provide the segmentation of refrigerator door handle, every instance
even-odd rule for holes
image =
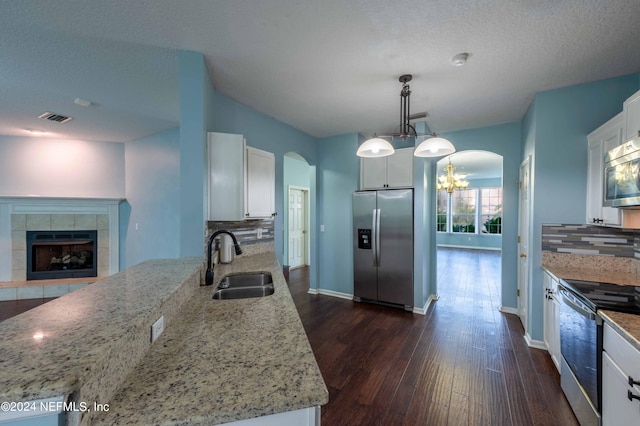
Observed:
[[[373,257],[373,265],[374,267],[378,266],[377,263],[377,248],[378,230],[376,226],[377,222],[377,209],[373,209],[372,216],[372,235]]]
[[[375,252],[375,264],[376,266],[380,266],[380,234],[379,236],[380,230],[380,221],[381,209],[376,209],[376,213],[375,217],[376,219],[375,230],[376,228],[375,235],[375,247],[376,245]]]

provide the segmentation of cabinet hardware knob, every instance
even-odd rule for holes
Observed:
[[[632,390],[628,390],[628,392],[627,397],[629,401],[632,401],[634,399],[640,400],[640,396],[636,395],[635,395],[630,391]]]
[[[628,382],[629,386],[640,385],[640,381],[635,381],[632,376],[628,376]]]
[[[523,258],[527,257],[528,256],[524,253],[520,253],[520,257]]]

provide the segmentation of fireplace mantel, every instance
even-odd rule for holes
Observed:
[[[16,281],[15,269],[19,266],[13,256],[16,243],[16,234],[23,231],[12,228],[12,216],[19,218],[24,217],[36,220],[39,216],[48,215],[52,218],[65,218],[73,214],[78,220],[89,218],[91,214],[101,218],[108,218],[107,234],[108,242],[108,270],[101,272],[110,275],[119,271],[119,217],[118,210],[119,204],[125,199],[119,198],[87,198],[20,196],[0,196],[0,282]]]

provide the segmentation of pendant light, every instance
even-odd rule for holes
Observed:
[[[398,132],[390,134],[374,134],[373,137],[365,141],[358,149],[356,154],[360,157],[383,157],[392,155],[395,151],[391,143],[383,138],[406,140],[410,138],[415,138],[423,136],[428,137],[414,150],[414,156],[421,157],[437,157],[451,154],[456,151],[454,145],[449,141],[438,136],[434,133],[417,133],[415,129],[410,123],[411,118],[425,117],[426,113],[410,115],[410,96],[411,92],[408,82],[412,80],[412,75],[406,74],[399,77],[402,88],[400,94],[401,99],[400,108],[400,123]]]

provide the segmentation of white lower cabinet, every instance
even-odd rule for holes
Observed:
[[[640,352],[629,343],[605,322],[604,328],[602,363],[602,426],[634,425],[640,424],[640,385],[630,385],[629,380],[640,382]]]
[[[238,421],[224,424],[230,426],[320,426],[320,407],[309,407],[309,408],[292,411],[255,418]]]
[[[558,281],[551,275],[547,272],[543,273],[544,301],[544,341],[548,351],[559,373],[560,371],[560,364],[561,356],[559,322],[559,312],[560,306],[557,293]]]

